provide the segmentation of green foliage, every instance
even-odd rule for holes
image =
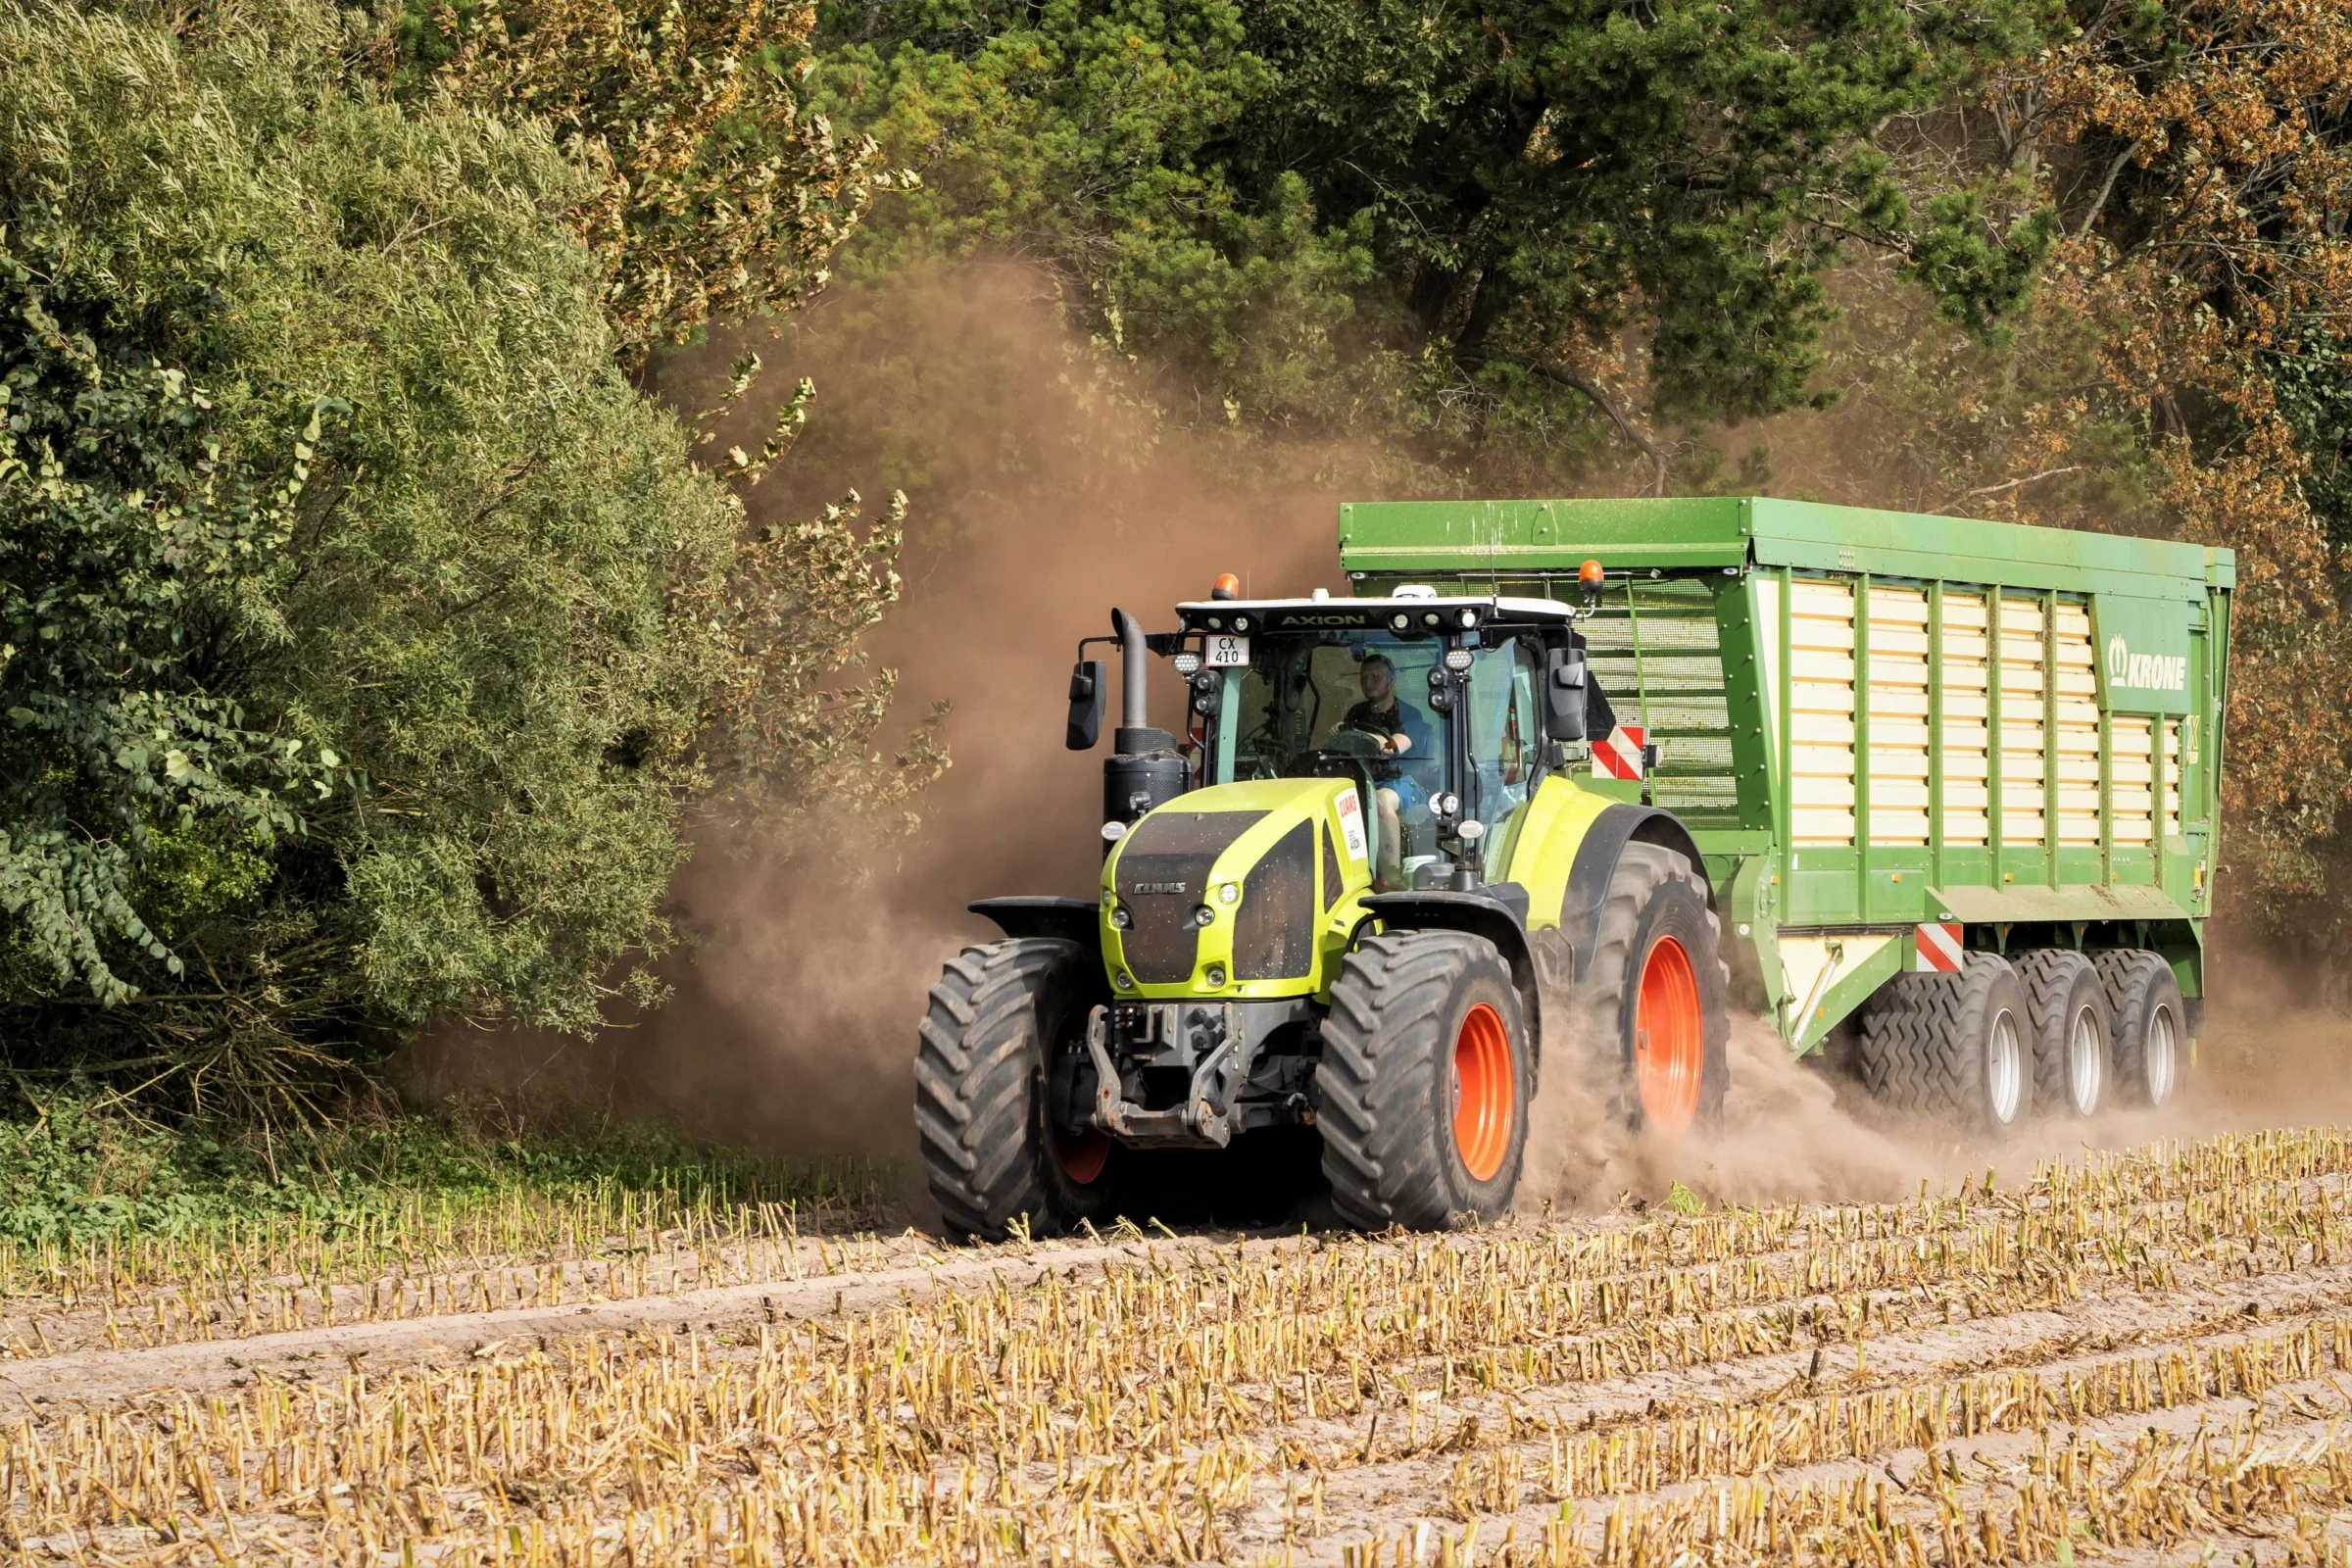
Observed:
[[[992,247],[1049,263],[1067,276],[1092,330],[1161,368],[1201,413],[1435,442],[1432,451],[1556,444],[1559,420],[1609,403],[1600,383],[1626,380],[1625,333],[1645,344],[1650,412],[1663,419],[1743,419],[1807,402],[1830,308],[1820,277],[1859,248],[1902,257],[1955,318],[1987,335],[2021,304],[2055,232],[2045,217],[1994,224],[1972,193],[1932,190],[1923,218],[1874,139],[1889,117],[1925,112],[1970,73],[2031,41],[2039,12],[2029,6],[1903,6],[1888,0],[1752,0],[1628,9],[1501,1],[1441,11],[1415,1],[1065,0],[909,6],[838,0],[821,10],[818,101],[922,173],[925,187],[878,216],[851,256],[868,269]]]
[[[0,900],[20,954],[58,985],[81,984],[110,1002],[129,995],[107,956],[129,947],[177,974],[182,966],[159,933],[152,900],[189,897],[212,868],[191,861],[198,843],[268,845],[303,830],[303,808],[332,794],[341,760],[314,735],[250,728],[236,700],[213,688],[222,644],[283,637],[257,592],[283,557],[321,428],[318,405],[271,475],[221,458],[212,400],[184,374],[121,342],[99,298],[49,282],[55,240],[37,209],[15,240],[0,229]]]
[[[543,122],[597,180],[573,217],[604,267],[603,302],[624,364],[634,368],[656,343],[688,341],[712,321],[793,307],[825,280],[827,258],[862,215],[873,191],[901,183],[896,172],[872,171],[872,142],[837,143],[824,117],[804,115],[794,68],[812,19],[808,6],[784,0],[481,0],[460,9],[436,4],[429,18],[411,0],[399,23],[400,76],[513,119]]]
[[[576,233],[574,209],[598,187],[538,125],[503,122],[444,100],[401,107],[350,73],[363,52],[330,9],[286,0],[228,18],[0,3],[0,221],[42,242],[32,288],[70,305],[89,349],[52,348],[24,389],[63,452],[67,419],[122,432],[80,447],[66,479],[86,487],[44,527],[115,528],[153,557],[83,555],[83,681],[124,712],[100,777],[89,745],[58,752],[51,784],[93,834],[125,847],[118,891],[143,866],[190,978],[175,979],[131,893],[90,905],[108,971],[140,995],[101,1009],[21,962],[7,971],[9,1052],[19,1063],[117,1058],[178,1076],[190,1095],[282,1103],[306,1071],[363,1057],[436,1014],[591,1028],[630,956],[659,951],[707,699],[732,668],[728,630],[679,607],[708,600],[731,564],[741,508],[689,462],[689,433],[618,373],[598,261]],[[111,415],[67,384],[103,374],[125,401]],[[336,416],[297,448],[304,411],[327,398]],[[170,507],[174,533],[138,535]],[[135,802],[129,820],[92,791]]]
[[[2352,363],[2346,360],[2341,343],[2326,331],[2314,329],[2292,351],[2267,355],[2264,369],[2281,415],[2290,422],[2299,448],[2311,458],[2311,469],[2302,476],[2301,492],[2337,551],[2352,551]]]
[[[456,1213],[496,1207],[521,1197],[555,1200],[585,1194],[653,1193],[690,1204],[791,1200],[855,1205],[872,1200],[876,1179],[871,1170],[782,1166],[749,1156],[694,1149],[658,1130],[636,1126],[515,1136],[458,1117],[368,1118],[257,1141],[190,1123],[166,1128],[80,1094],[65,1094],[25,1102],[0,1121],[0,1243],[58,1245],[149,1236],[196,1240],[240,1224],[291,1219],[329,1229],[372,1218],[404,1221],[418,1211]]]

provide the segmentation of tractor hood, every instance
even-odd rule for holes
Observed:
[[[1327,970],[1359,917],[1355,899],[1369,888],[1371,869],[1360,797],[1348,781],[1306,778],[1233,783],[1193,790],[1138,819],[1104,862],[1102,881],[1102,948],[1115,995],[1144,998],[1209,997],[1240,999],[1301,996],[1327,988]]]

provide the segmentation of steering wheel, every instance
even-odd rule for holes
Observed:
[[[1380,740],[1370,733],[1344,727],[1325,737],[1320,745],[1306,748],[1294,755],[1284,771],[1286,775],[1347,779],[1356,785],[1362,801],[1368,809],[1378,788],[1374,765],[1384,755]]]
[[[1308,748],[1298,755],[1306,757],[1324,754],[1354,759],[1370,760],[1385,757],[1387,731],[1344,725],[1325,738],[1320,745]]]

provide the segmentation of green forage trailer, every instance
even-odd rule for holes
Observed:
[[[932,1187],[953,1229],[976,1235],[1081,1221],[1141,1202],[1151,1147],[1212,1148],[1278,1127],[1315,1128],[1335,1208],[1355,1224],[1440,1226],[1502,1213],[1516,1183],[1538,1075],[1557,1072],[1630,1126],[1703,1139],[1727,1088],[1728,1008],[1760,1011],[1796,1054],[1823,1050],[1886,1104],[2000,1138],[2032,1115],[2093,1116],[2108,1102],[2163,1103],[2180,1089],[2199,1026],[2233,565],[2230,552],[2085,532],[1750,498],[1348,504],[1339,514],[1345,596],[1244,602],[1227,579],[1153,633],[1121,611],[1072,672],[1069,744],[1095,745],[1111,677],[1097,642],[1120,655],[1125,709],[1104,772],[1102,878],[1092,897],[981,900],[1005,936],[952,959],[923,1020],[916,1113]],[[1141,701],[1150,659],[1172,662],[1191,699],[1182,732],[1150,727]]]

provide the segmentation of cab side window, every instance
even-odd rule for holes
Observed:
[[[1517,639],[1499,648],[1482,650],[1474,657],[1469,707],[1469,749],[1478,783],[1478,807],[1488,828],[1487,844],[1490,866],[1502,864],[1516,820],[1539,779],[1543,738],[1537,701],[1540,690],[1540,650],[1531,639]]]

